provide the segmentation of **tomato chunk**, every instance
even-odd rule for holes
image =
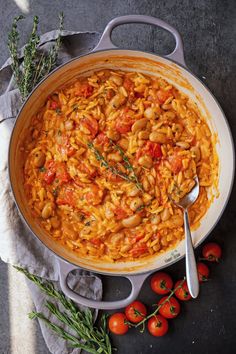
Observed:
[[[87,117],[83,118],[80,122],[90,133],[93,137],[95,137],[98,131],[98,124],[97,120],[91,117]]]
[[[171,166],[171,169],[174,174],[178,174],[182,169],[183,167],[182,163],[182,159],[181,157],[177,155],[174,155],[169,157],[169,161]]]
[[[76,96],[80,96],[86,98],[90,97],[92,95],[93,91],[93,87],[87,83],[84,83],[80,85],[79,86],[76,91],[75,94]]]
[[[67,185],[66,185],[61,188],[57,199],[56,202],[59,205],[68,205],[74,207],[76,206],[76,199],[74,190],[73,185],[69,184]]]
[[[132,126],[134,122],[129,111],[124,110],[120,117],[118,119],[115,127],[118,132],[122,134],[124,134],[130,131]]]
[[[157,97],[158,103],[163,104],[169,97],[173,96],[173,94],[172,90],[168,90],[166,91],[162,89],[159,89],[157,92]]]
[[[85,194],[85,197],[88,203],[93,205],[97,205],[101,203],[103,196],[103,191],[95,184],[90,187],[90,191]]]
[[[146,141],[146,145],[145,145],[137,151],[136,156],[137,159],[144,155],[148,155],[152,157],[152,159],[158,159],[162,157],[162,153],[161,146],[159,143],[156,143],[148,141],[147,143]]]

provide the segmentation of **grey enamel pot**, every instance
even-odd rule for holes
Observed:
[[[33,218],[28,207],[23,188],[23,160],[20,147],[27,133],[31,118],[45,102],[47,96],[63,84],[67,83],[75,77],[85,73],[89,73],[103,68],[115,70],[119,69],[129,71],[136,71],[156,76],[163,77],[193,99],[207,120],[211,131],[217,135],[216,146],[220,164],[218,189],[219,195],[215,198],[197,230],[192,233],[194,246],[198,246],[210,233],[220,218],[227,203],[232,187],[234,175],[234,148],[231,133],[226,119],[217,101],[203,83],[186,68],[181,37],[176,29],[159,19],[153,17],[138,15],[132,15],[114,18],[106,27],[97,46],[91,53],[74,59],[56,69],[35,88],[23,106],[16,120],[10,141],[9,154],[9,176],[14,197],[21,216],[32,232],[42,243],[56,255],[58,262],[61,288],[66,295],[80,304],[94,308],[105,309],[115,309],[125,307],[137,297],[144,281],[151,273],[167,266],[181,259],[185,252],[183,240],[173,249],[155,256],[131,262],[121,262],[109,263],[98,259],[82,258],[71,251],[62,247],[48,236],[35,218]],[[119,49],[115,47],[111,40],[111,32],[115,27],[127,23],[145,23],[155,25],[168,31],[174,36],[176,43],[174,51],[165,57],[141,51]],[[127,298],[117,301],[97,301],[85,298],[72,291],[68,286],[67,282],[68,274],[73,270],[78,268],[112,276],[125,276],[131,283],[131,292]]]

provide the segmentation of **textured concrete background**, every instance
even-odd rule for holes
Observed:
[[[116,16],[135,13],[156,16],[168,22],[179,30],[183,37],[187,65],[198,77],[202,78],[219,101],[229,121],[234,136],[236,137],[236,125],[235,121],[236,111],[235,95],[236,89],[235,68],[236,48],[235,44],[236,32],[236,8],[234,0],[221,1],[193,0],[185,0],[181,1],[169,0],[150,1],[146,0],[95,1],[81,0],[54,1],[42,0],[0,0],[0,29],[1,37],[0,66],[8,56],[7,43],[7,36],[13,17],[22,12],[27,16],[22,29],[21,44],[24,44],[30,31],[33,15],[37,14],[40,18],[41,33],[57,28],[58,23],[57,14],[63,10],[65,15],[65,30],[91,30],[102,31],[109,20]],[[226,211],[209,239],[218,241],[224,249],[224,259],[221,265],[211,266],[211,281],[203,286],[199,299],[183,305],[182,313],[171,325],[170,333],[164,339],[155,339],[146,333],[142,335],[133,331],[124,337],[114,337],[114,345],[119,348],[118,354],[153,354],[157,352],[164,354],[172,353],[177,354],[232,354],[236,345],[235,295],[236,291],[236,265],[235,260],[236,248],[235,225],[236,214],[234,205],[236,195],[234,189]],[[26,314],[33,308],[23,277],[11,268],[0,262],[0,354],[48,354],[36,321],[31,323]],[[116,29],[113,34],[113,39],[116,44],[129,48],[135,48],[167,54],[174,46],[173,38],[167,33],[147,25],[125,25]],[[117,279],[116,284],[105,280],[105,292],[107,297],[123,295],[128,291],[126,283]],[[182,261],[167,269],[176,279],[184,274],[184,263]],[[139,298],[150,304],[155,302],[155,296],[152,295],[146,282]]]

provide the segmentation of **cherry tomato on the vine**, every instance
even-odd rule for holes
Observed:
[[[216,243],[212,242],[204,245],[202,250],[202,254],[204,258],[205,259],[212,262],[218,262],[222,255],[222,250],[220,246]]]
[[[155,315],[149,319],[148,322],[148,331],[154,336],[164,336],[168,331],[168,322],[163,316],[159,315]]]
[[[154,274],[151,279],[151,287],[154,292],[161,295],[168,294],[172,288],[173,286],[173,282],[171,278],[167,273],[162,272],[158,272]]]
[[[165,296],[159,301],[158,306],[165,302],[161,307],[160,306],[159,313],[164,317],[170,319],[177,317],[177,316],[180,312],[180,305],[178,301],[173,297],[171,297],[168,301],[168,296]]]
[[[202,262],[198,262],[197,264],[197,268],[198,274],[199,282],[203,282],[208,280],[209,275],[210,271],[208,267],[203,263]]]
[[[110,331],[115,334],[120,335],[126,334],[129,328],[128,324],[125,323],[126,320],[127,322],[127,318],[124,313],[115,313],[109,317],[108,324]]]
[[[146,306],[141,302],[139,301],[135,301],[128,305],[125,310],[125,314],[127,318],[130,322],[137,323],[138,323],[143,320],[144,317],[146,316],[147,312]]]
[[[175,291],[175,295],[179,300],[186,301],[190,300],[192,298],[189,292],[189,291],[186,280],[183,283],[182,282],[182,280],[178,280],[180,281],[177,281],[174,287],[175,290],[178,286],[179,288]],[[182,283],[182,284],[181,287],[179,287],[181,283]]]

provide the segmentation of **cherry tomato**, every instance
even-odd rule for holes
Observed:
[[[134,121],[131,116],[128,110],[124,110],[119,118],[118,120],[117,118],[117,124],[116,122],[115,128],[119,133],[123,134],[129,132],[131,129],[132,124],[133,126]]]
[[[173,286],[173,282],[171,278],[167,273],[162,272],[158,272],[154,274],[151,279],[151,287],[154,292],[161,295],[168,294],[172,288]]]
[[[138,160],[141,156],[146,155],[148,155],[152,157],[154,159],[158,159],[162,157],[162,153],[161,146],[159,143],[155,143],[148,141],[145,146],[137,150],[136,157]]]
[[[197,266],[199,282],[203,282],[208,280],[209,274],[210,273],[209,269],[204,263],[201,262],[197,263]]]
[[[128,324],[125,323],[126,320],[127,322],[127,318],[124,313],[115,313],[109,317],[108,324],[110,331],[115,334],[120,335],[126,334],[129,328]]]
[[[43,177],[44,181],[45,181],[47,185],[48,184],[50,185],[54,181],[56,174],[55,164],[54,160],[51,160],[47,161],[45,165],[46,171]]]
[[[147,142],[147,143],[146,147],[150,156],[155,159],[155,158],[159,158],[163,156],[162,155],[161,145],[158,143],[150,142],[151,141]]]
[[[109,140],[107,136],[106,137],[105,133],[102,132],[100,133],[96,136],[95,143],[99,145],[109,145]]]
[[[159,312],[163,317],[171,319],[177,317],[177,316],[180,312],[180,305],[178,301],[173,297],[172,297],[168,300],[160,307]],[[162,304],[168,297],[169,296],[165,296],[159,301],[158,306]]]
[[[163,316],[159,315],[155,315],[148,320],[148,331],[154,336],[164,336],[168,331],[168,321]]]
[[[146,306],[141,302],[139,301],[135,301],[128,305],[125,310],[125,314],[127,318],[130,322],[137,323],[138,323],[143,320],[144,317],[146,316],[147,312]]]
[[[183,167],[182,162],[182,158],[179,156],[175,154],[175,155],[169,157],[169,162],[171,166],[171,169],[174,174],[178,174],[181,170]]]
[[[71,179],[70,176],[67,171],[66,164],[63,162],[57,162],[59,163],[55,163],[56,175],[56,176],[58,179],[60,184],[67,183]]]
[[[56,200],[57,205],[68,205],[74,207],[76,206],[76,197],[75,195],[73,186],[71,184],[67,184],[62,187],[59,192],[58,197]]]
[[[116,207],[114,211],[115,216],[117,220],[121,220],[127,217],[128,215],[126,211],[120,207]]]
[[[162,104],[170,97],[174,95],[173,94],[172,90],[168,90],[166,91],[162,89],[159,89],[157,92],[157,98],[159,103]]]
[[[190,300],[192,298],[189,292],[189,291],[186,280],[185,280],[182,285],[180,289],[179,287],[175,292],[175,295],[179,300],[186,301]],[[178,280],[180,281],[177,281],[174,287],[176,289],[182,282],[182,280]]]
[[[204,245],[202,250],[202,254],[204,258],[205,259],[212,262],[218,262],[222,255],[222,250],[220,246],[216,243],[212,242]]]
[[[50,108],[55,109],[59,108],[59,104],[57,102],[53,101],[51,101]]]
[[[90,191],[85,194],[85,197],[88,203],[88,204],[97,205],[101,203],[103,196],[103,191],[95,184],[91,185],[90,186]]]
[[[78,96],[81,96],[87,98],[91,96],[93,92],[93,87],[87,83],[82,83],[84,84],[80,84],[75,94]]]
[[[131,78],[125,77],[123,84],[124,88],[129,92],[133,90],[134,86],[134,82],[130,79]]]
[[[86,118],[82,118],[80,122],[90,133],[93,137],[95,137],[98,131],[98,124],[97,120],[91,117],[84,117]]]
[[[136,245],[135,246],[135,247],[128,252],[134,257],[137,257],[144,254],[148,252],[148,249],[146,243],[140,243]]]

